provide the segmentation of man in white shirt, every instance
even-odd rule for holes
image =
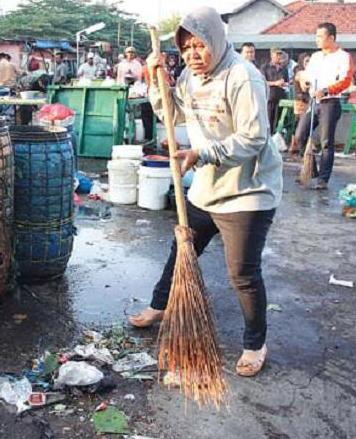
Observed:
[[[142,81],[142,65],[136,58],[136,49],[133,47],[127,47],[125,50],[125,58],[118,64],[117,69],[117,83],[122,84],[131,85],[137,81]]]
[[[90,52],[87,56],[87,62],[86,62],[79,67],[78,72],[78,78],[83,78],[91,80],[96,79],[97,75],[97,67],[94,63],[94,54]]]
[[[334,159],[334,146],[335,134],[337,123],[341,116],[341,108],[340,99],[341,93],[351,85],[353,72],[352,61],[350,54],[340,48],[336,42],[336,28],[334,24],[326,22],[319,24],[316,33],[316,44],[320,50],[312,55],[308,65],[301,81],[302,86],[309,87],[309,91],[312,98],[315,98],[316,104],[314,122],[314,127],[320,125],[320,139],[322,152],[318,172],[318,182],[313,188],[319,190],[326,190],[332,172]],[[309,133],[311,121],[311,112],[307,111],[301,118],[296,131],[296,138],[298,149],[303,150],[307,141]]]

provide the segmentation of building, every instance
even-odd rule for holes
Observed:
[[[265,61],[268,57],[268,51],[272,46],[277,46],[288,51],[294,59],[301,51],[312,51],[316,49],[315,42],[315,31],[319,23],[326,21],[332,22],[336,25],[338,33],[337,40],[342,47],[350,51],[356,62],[356,2],[341,3],[337,2],[330,2],[298,0],[283,6],[272,0],[252,0],[229,14],[223,14],[222,18],[227,24],[228,38],[238,50],[243,42],[250,41],[256,45],[259,61]],[[263,22],[266,26],[261,29]]]

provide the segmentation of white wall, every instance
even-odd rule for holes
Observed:
[[[228,37],[234,34],[251,35],[260,33],[268,27],[276,23],[286,15],[281,10],[265,0],[260,0],[239,13],[230,17],[228,24]]]

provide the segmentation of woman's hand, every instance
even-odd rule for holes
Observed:
[[[175,152],[174,157],[180,160],[181,160],[180,169],[181,167],[181,174],[182,176],[197,163],[199,156],[199,154],[197,150],[189,149],[185,150],[180,150]]]
[[[161,53],[157,54],[153,52],[147,57],[146,61],[148,70],[151,80],[156,80],[157,78],[157,68],[160,67],[164,67],[165,61],[165,56]]]

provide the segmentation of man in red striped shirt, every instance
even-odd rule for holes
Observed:
[[[340,48],[336,42],[336,28],[334,24],[326,22],[318,25],[316,33],[316,42],[317,46],[320,50],[312,55],[304,76],[301,81],[304,87],[309,87],[310,94],[316,101],[316,108],[314,120],[314,128],[320,125],[320,139],[322,151],[319,168],[318,183],[312,188],[320,190],[326,189],[332,172],[334,157],[334,144],[336,127],[337,123],[341,116],[341,108],[340,99],[341,93],[351,85],[353,72],[352,61],[350,54]],[[296,132],[296,138],[299,150],[303,150],[308,138],[311,120],[311,113],[309,110],[300,120]]]

